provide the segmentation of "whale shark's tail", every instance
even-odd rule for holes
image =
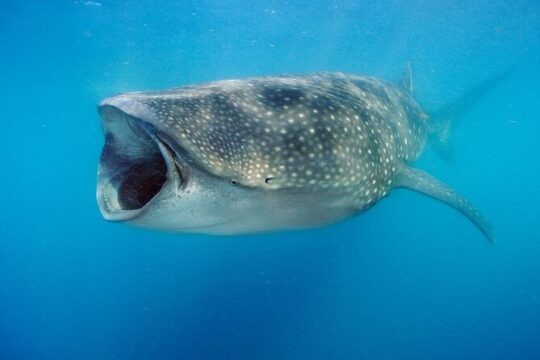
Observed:
[[[430,134],[429,140],[435,151],[445,160],[451,162],[453,161],[453,148],[452,135],[459,122],[466,114],[482,97],[499,84],[510,74],[512,70],[508,70],[481,83],[458,98],[435,111],[431,112],[430,116],[431,120]]]
[[[430,119],[429,140],[437,153],[444,159],[448,161],[453,161],[452,142],[452,134],[461,119],[482,97],[506,78],[511,70],[499,74],[485,81],[455,100],[446,105],[437,111],[431,113]],[[454,208],[470,219],[489,241],[493,244],[493,231],[488,221],[471,202],[450,187],[423,171],[404,165],[397,171],[393,184],[394,188],[407,188],[422,193],[440,201]],[[408,64],[406,71],[397,84],[402,90],[412,94],[412,81],[410,64]]]

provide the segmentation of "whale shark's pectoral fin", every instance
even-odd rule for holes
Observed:
[[[394,181],[394,187],[399,187],[411,189],[429,196],[451,206],[469,218],[482,232],[491,243],[493,243],[493,236],[490,224],[487,220],[467,199],[443,183],[427,173],[423,171],[405,166],[398,171]]]

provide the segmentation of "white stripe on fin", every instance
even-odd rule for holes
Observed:
[[[395,179],[394,187],[401,187],[410,189],[422,193],[453,207],[471,220],[487,238],[493,244],[493,235],[490,224],[487,220],[467,199],[443,183],[427,173],[418,169],[403,166],[398,172]]]

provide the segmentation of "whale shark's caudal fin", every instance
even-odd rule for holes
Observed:
[[[486,94],[505,79],[512,70],[508,70],[493,77],[481,83],[458,98],[435,111],[430,112],[431,125],[430,132],[430,141],[435,151],[445,160],[451,162],[453,161],[453,148],[452,135],[459,122],[472,107]]]
[[[406,188],[420,192],[453,207],[471,220],[492,244],[493,242],[493,236],[490,224],[472,204],[467,199],[443,183],[427,173],[420,170],[408,167],[404,165],[398,172],[394,181],[394,187],[399,188],[399,187]]]

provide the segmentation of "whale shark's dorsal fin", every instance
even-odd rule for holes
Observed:
[[[399,187],[406,188],[422,193],[453,207],[471,220],[480,230],[491,243],[493,243],[493,236],[490,224],[484,216],[464,197],[443,183],[427,173],[418,169],[411,168],[403,165],[398,172],[394,181],[394,187],[399,188]]]
[[[407,62],[406,67],[401,77],[396,83],[397,86],[405,92],[411,95],[412,95],[413,91],[412,71],[412,67],[410,62]]]

